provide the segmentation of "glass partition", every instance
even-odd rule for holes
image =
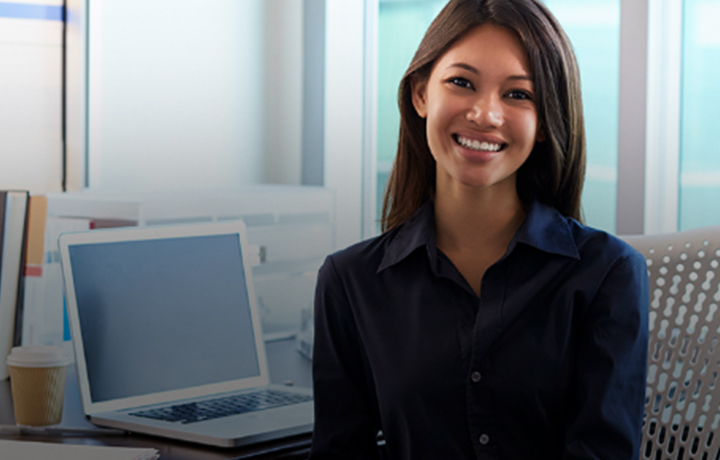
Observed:
[[[616,226],[617,171],[618,153],[619,49],[620,27],[620,0],[546,0],[546,4],[556,16],[572,42],[580,69],[587,143],[587,170],[583,195],[583,213],[586,224],[614,233]]]
[[[684,5],[682,82],[681,95],[679,222],[680,230],[720,224],[720,118],[717,114],[717,109],[720,105],[720,93],[717,89],[717,82],[720,71],[720,28],[717,23],[720,18],[720,0],[685,0]]]
[[[303,132],[303,2],[292,0],[211,0],[200,3],[188,0],[113,0],[91,1],[87,5],[87,187],[92,190],[135,191],[153,191],[232,188],[243,185],[263,183],[300,184]]]

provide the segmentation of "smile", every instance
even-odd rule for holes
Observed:
[[[456,143],[466,148],[477,151],[493,152],[497,152],[503,149],[508,144],[491,143],[485,142],[481,142],[477,140],[473,140],[463,137],[459,135],[455,134],[453,137]]]

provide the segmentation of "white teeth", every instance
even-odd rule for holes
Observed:
[[[502,146],[501,144],[497,144],[485,142],[481,142],[477,140],[471,140],[467,138],[460,136],[456,136],[458,143],[467,148],[479,151],[489,151],[496,152],[500,150]]]

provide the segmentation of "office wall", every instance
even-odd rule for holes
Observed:
[[[89,188],[99,190],[161,190],[227,188],[242,184],[261,183],[263,178],[264,124],[264,0],[214,0],[200,6],[194,0],[105,0],[90,2],[88,17],[88,134]]]
[[[365,195],[363,187],[363,175],[369,172],[364,166],[363,158],[370,146],[365,140],[365,97],[368,87],[365,72],[365,2],[361,0],[326,0],[325,96],[324,151],[324,185],[336,192],[336,243],[338,248],[345,247],[358,241],[366,235],[362,235],[363,223],[363,200]]]
[[[303,63],[304,59],[303,40],[303,1],[293,0],[265,0],[264,57],[264,104],[265,110],[264,127],[263,183],[301,185],[303,136]]]
[[[129,53],[143,48],[143,43],[133,42],[133,36],[142,32],[136,29],[124,40],[129,47],[116,63],[104,63],[125,70],[116,82],[104,82],[109,93],[97,101],[107,107],[115,95],[124,114],[129,114],[135,125],[119,124],[110,116],[101,123],[114,129],[111,139],[94,138],[96,142],[114,149],[114,159],[102,151],[91,160],[96,187],[110,189],[197,188],[255,183],[300,184],[301,171],[302,127],[302,0],[219,1],[237,12],[236,17],[220,21],[224,28],[215,27],[214,34],[199,33],[204,21],[217,25],[211,7],[185,18],[168,7],[162,21],[149,21],[150,15],[141,13],[152,3],[157,6],[162,0],[150,2],[115,2],[123,6],[110,14],[119,21],[129,14],[149,31],[159,33],[171,28],[179,32],[164,41],[175,66],[162,69],[179,77],[167,80],[153,70],[153,52]],[[62,0],[19,0],[11,2],[0,1],[0,177],[0,187],[29,189],[34,193],[61,191],[62,185]],[[177,120],[166,120],[147,108],[159,99],[166,105],[181,105],[179,98],[193,92],[195,104],[202,106],[214,101],[216,109],[209,117],[193,113],[193,107],[177,107]],[[215,68],[187,68],[184,64],[198,41],[215,52],[200,57]],[[145,137],[149,131],[169,131],[170,145]],[[143,61],[145,74],[130,73],[127,59]],[[84,176],[85,162],[71,156],[69,168]],[[235,45],[234,59],[223,62],[222,52],[233,54],[223,40]],[[117,94],[117,89],[131,87],[134,79],[133,98]],[[235,85],[234,96],[217,84],[219,79],[224,86]],[[233,135],[232,140],[217,133],[222,128]],[[101,40],[98,51],[113,45]],[[191,79],[200,76],[194,86]],[[83,128],[78,124],[71,129]]]
[[[62,128],[61,124],[62,96],[62,31],[61,12],[62,0],[13,0],[13,3],[0,2],[0,189],[29,189],[33,194],[61,190],[62,166]]]
[[[225,188],[256,183],[299,184],[301,175],[302,125],[303,2],[296,0],[213,0],[200,9],[193,0],[105,0],[91,3],[88,14],[88,52],[89,188],[100,190],[159,190]]]

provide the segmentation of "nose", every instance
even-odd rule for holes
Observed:
[[[504,117],[501,104],[497,97],[490,95],[486,95],[474,101],[474,102],[467,114],[467,119],[474,122],[482,127],[495,127],[499,126],[503,123]]]

